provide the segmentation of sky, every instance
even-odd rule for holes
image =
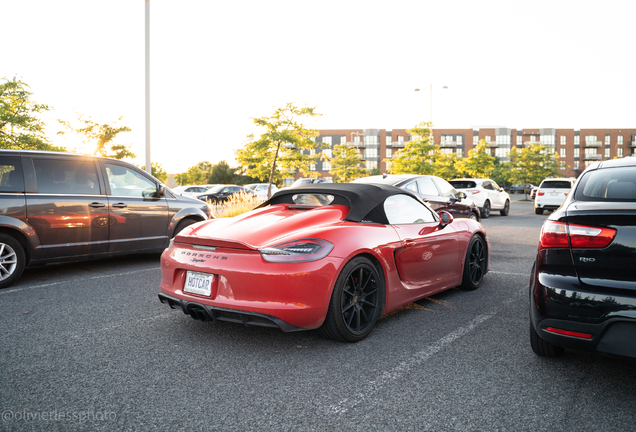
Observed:
[[[234,150],[243,146],[249,133],[260,134],[252,119],[268,115],[287,103],[314,107],[322,116],[305,124],[316,129],[372,128],[404,129],[430,119],[431,84],[434,128],[632,128],[636,127],[636,1],[542,0],[527,1],[495,0],[378,1],[232,0],[146,0],[150,2],[150,85],[151,159],[170,173],[182,172],[201,161],[234,163]],[[57,119],[72,121],[81,114],[98,122],[129,126],[133,132],[118,135],[116,143],[130,145],[140,166],[145,162],[145,0],[0,0],[2,12],[0,66],[0,78],[18,78],[29,85],[35,101],[53,107],[44,117],[53,144],[76,148],[80,142],[67,135],[59,136]]]

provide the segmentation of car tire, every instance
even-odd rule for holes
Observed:
[[[180,232],[188,226],[189,226],[197,222],[196,220],[190,219],[184,219],[180,221],[175,229],[173,234],[173,238],[177,236],[179,232]]]
[[[26,254],[21,244],[13,237],[7,234],[0,234],[0,288],[5,288],[13,285],[22,274],[24,270],[26,262]]]
[[[543,209],[541,208],[535,208],[535,214],[540,215],[544,214],[543,213]]]
[[[474,220],[478,222],[480,221],[480,214],[476,211],[471,211],[470,216],[469,214],[469,219]]]
[[[489,200],[486,200],[483,207],[480,210],[482,219],[483,218],[488,218],[490,215],[491,206]]]
[[[534,353],[540,356],[553,358],[561,356],[564,352],[564,348],[557,346],[546,341],[540,338],[533,326],[530,322],[530,341],[532,349]]]
[[[487,269],[487,248],[484,240],[480,235],[476,234],[472,238],[468,246],[465,259],[462,281],[460,288],[464,290],[474,290],[478,288],[482,282]]]
[[[332,339],[345,342],[357,342],[368,336],[383,313],[385,298],[385,284],[383,276],[369,259],[362,257],[356,257],[346,264],[338,277],[333,290],[326,318],[320,330],[323,335]]]
[[[504,207],[501,211],[500,209],[500,215],[503,216],[507,216],[509,215],[510,205],[510,201],[508,200],[506,200]]]

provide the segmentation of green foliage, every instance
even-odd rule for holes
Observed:
[[[65,149],[51,145],[44,132],[45,124],[37,115],[48,110],[50,106],[36,103],[31,99],[32,93],[27,90],[29,86],[23,82],[18,80],[11,81],[3,77],[5,82],[0,84],[0,148],[17,149],[65,151]]]
[[[432,123],[428,122],[422,122],[414,128],[407,130],[408,133],[419,138],[418,140],[412,140],[406,143],[405,147],[395,153],[397,157],[390,159],[391,165],[390,172],[396,174],[424,174],[426,175],[433,174],[435,170],[433,165],[438,155],[438,147],[433,144],[431,132]]]
[[[558,154],[554,152],[552,147],[544,145],[540,144],[532,144],[519,150],[517,147],[513,147],[508,155],[512,160],[510,174],[510,179],[513,183],[522,184],[532,183],[533,184],[539,184],[544,178],[552,176],[559,176],[558,165]]]
[[[475,178],[490,178],[494,169],[496,158],[489,153],[489,147],[486,141],[482,138],[475,148],[470,150],[468,157],[459,160],[456,168],[468,177]]]
[[[186,172],[175,175],[175,180],[179,185],[200,184],[244,184],[254,182],[253,178],[242,175],[239,168],[233,168],[225,161],[221,161],[214,165],[207,161],[203,161],[191,167]]]
[[[165,184],[168,178],[168,175],[160,163],[152,162],[151,165],[151,175],[153,176]],[[145,165],[140,168],[144,170],[145,170]]]
[[[207,184],[232,184],[236,183],[237,176],[236,172],[238,168],[231,168],[226,161],[220,161],[219,163],[213,166],[208,177]]]
[[[360,167],[361,159],[359,150],[345,144],[334,145],[333,155],[329,160],[332,167],[330,171],[333,177],[334,182],[349,182],[358,178],[368,175],[368,171]]]
[[[461,176],[461,174],[457,167],[460,163],[462,159],[458,157],[456,153],[449,154],[443,153],[439,153],[437,156],[433,166],[434,168],[434,175],[442,178],[446,180],[451,180],[457,178]]]
[[[496,159],[493,171],[490,178],[496,182],[500,186],[504,188],[513,184],[514,182],[511,180],[512,176],[512,162],[500,162]]]
[[[273,183],[282,178],[283,174],[290,177],[297,169],[305,177],[318,177],[318,173],[310,170],[310,165],[317,162],[318,154],[305,154],[305,151],[317,149],[326,146],[311,139],[319,134],[316,130],[308,128],[297,119],[320,116],[313,107],[307,107],[299,108],[289,102],[285,107],[275,109],[274,114],[270,117],[252,118],[256,125],[266,129],[257,140],[253,135],[248,136],[248,142],[244,144],[244,147],[236,151],[236,159],[246,170],[246,174],[265,182]]]
[[[128,145],[114,143],[113,141],[118,134],[132,131],[128,126],[117,126],[114,124],[99,124],[95,122],[90,118],[84,118],[81,114],[77,121],[82,126],[77,127],[73,126],[69,121],[57,120],[70,131],[78,135],[84,136],[84,144],[88,146],[94,146],[93,154],[96,155],[118,159],[131,158],[136,158],[135,154],[131,152]],[[62,131],[57,133],[63,136],[66,132]],[[120,121],[122,117],[116,120]]]

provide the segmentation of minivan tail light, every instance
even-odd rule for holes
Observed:
[[[611,228],[602,228],[577,225],[569,225],[566,223],[551,221],[546,221],[542,228],[540,242],[540,248],[603,248],[609,245],[613,240],[616,234],[616,230]]]

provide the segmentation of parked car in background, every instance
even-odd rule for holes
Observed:
[[[516,193],[523,194],[525,193],[530,194],[533,189],[535,188],[535,186],[531,184],[526,184],[525,187],[523,185],[516,184],[509,186],[507,189],[510,194]]]
[[[181,233],[162,256],[160,301],[197,319],[207,321],[228,321],[250,326],[273,327],[288,331],[318,329],[327,337],[346,342],[357,342],[368,336],[381,316],[416,300],[457,286],[467,290],[477,289],[488,271],[490,248],[482,225],[472,220],[457,221],[447,212],[436,213],[410,191],[386,185],[338,183],[322,183],[283,189],[255,210],[232,218],[220,218]]]
[[[257,195],[251,190],[242,186],[234,185],[216,185],[197,197],[200,200],[216,204],[226,201],[234,196],[241,195],[249,197],[257,197]]]
[[[302,185],[312,184],[327,183],[332,183],[332,181],[324,178],[300,178],[293,182],[289,187],[294,187]]]
[[[537,190],[534,203],[535,214],[543,214],[543,210],[554,210],[562,205],[575,182],[575,179],[569,178],[550,178],[543,181]]]
[[[184,186],[178,193],[183,196],[186,196],[192,198],[196,198],[200,195],[204,193],[216,185],[209,184],[211,185],[194,185]]]
[[[386,184],[409,190],[413,192],[424,201],[428,202],[436,212],[443,211],[447,211],[457,218],[467,218],[480,221],[480,213],[479,209],[472,200],[468,199],[464,192],[458,192],[451,184],[439,177],[430,175],[390,175],[384,174],[375,176],[366,177],[354,180],[353,183],[361,183]]]
[[[552,213],[543,224],[538,251],[532,271],[530,286],[530,344],[536,355],[552,357],[560,355],[567,348],[636,358],[636,267],[633,262],[636,252],[636,158],[628,157],[595,163],[584,171],[561,207]],[[542,183],[537,196],[544,190]]]
[[[253,184],[249,184],[245,185],[246,188],[251,190],[257,195],[259,199],[265,200],[268,199],[268,193],[269,183],[255,183]],[[271,196],[279,190],[276,185],[272,184],[271,187]]]
[[[480,209],[481,217],[486,218],[490,216],[491,210],[499,210],[502,216],[508,216],[510,208],[510,196],[492,180],[488,179],[465,178],[448,181],[457,190],[466,194]]]
[[[0,150],[0,288],[10,286],[19,278],[26,266],[69,260],[74,260],[144,252],[159,252],[166,248],[171,238],[186,226],[211,218],[209,206],[197,200],[174,194],[158,180],[135,166],[118,160],[59,152]]]

